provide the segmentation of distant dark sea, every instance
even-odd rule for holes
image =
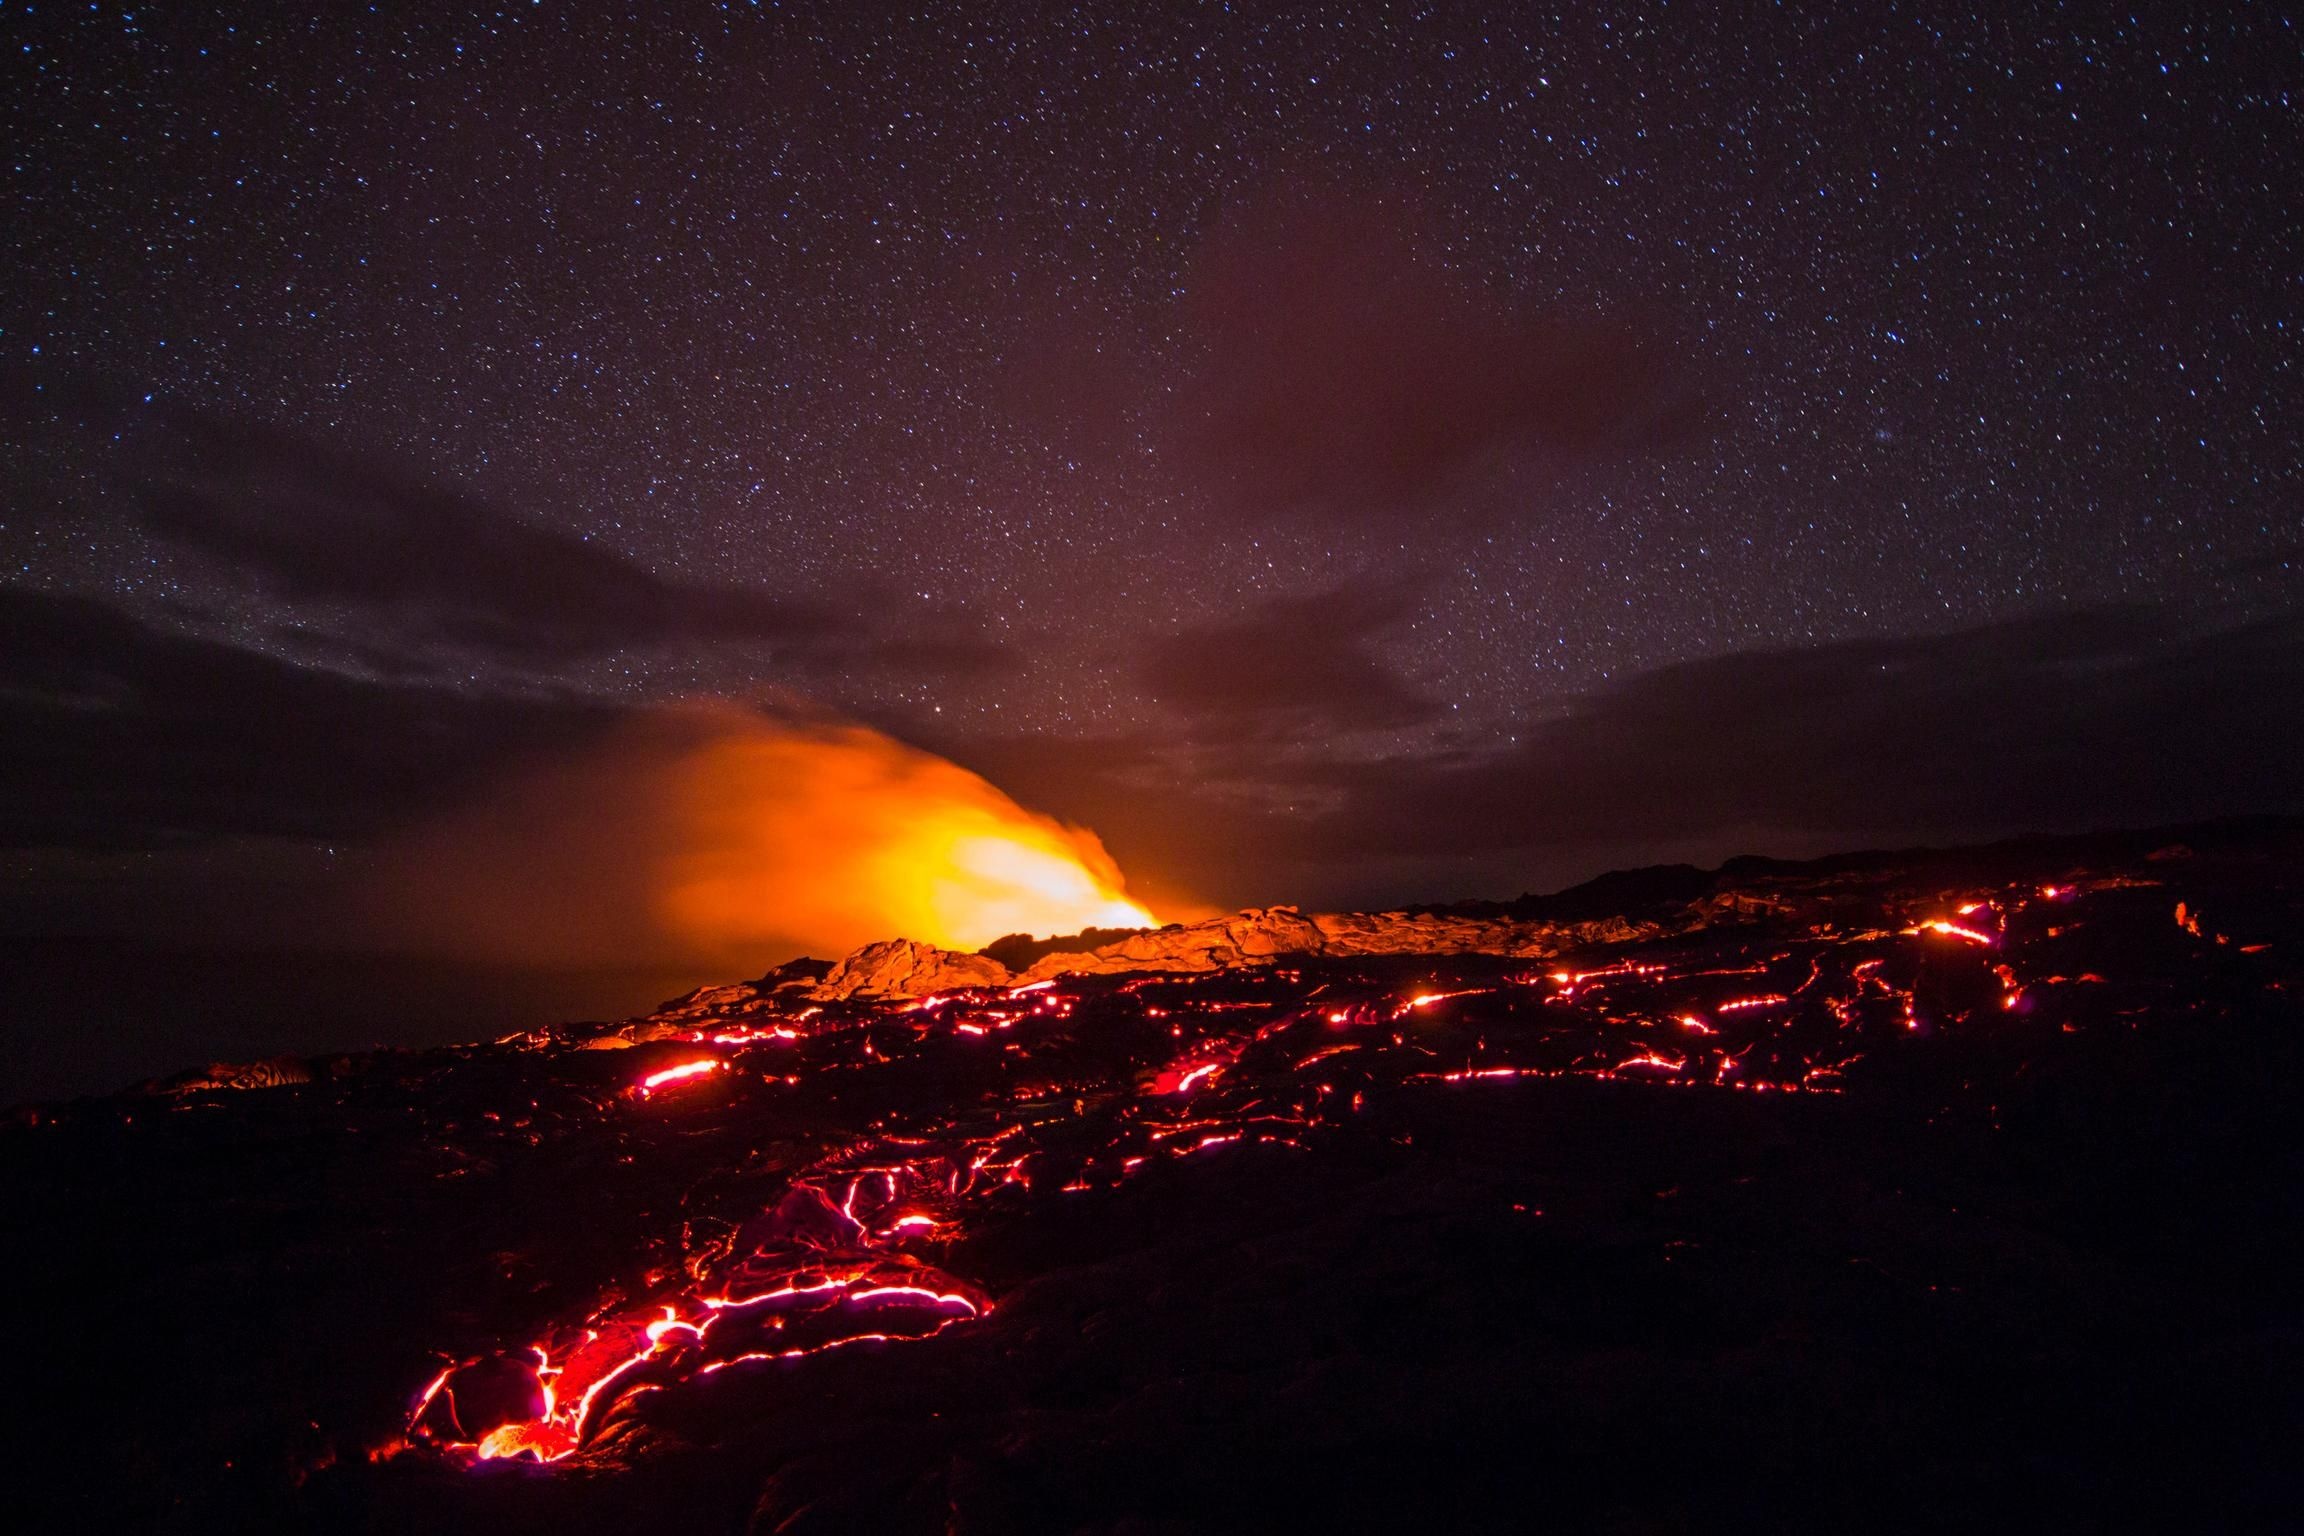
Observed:
[[[487,1040],[519,1029],[570,1020],[624,1018],[704,983],[738,978],[635,969],[535,970],[379,954],[205,949],[110,938],[0,938],[0,1105],[101,1093],[208,1062]]]

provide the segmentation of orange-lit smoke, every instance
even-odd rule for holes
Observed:
[[[859,724],[775,721],[731,708],[700,706],[659,712],[577,762],[553,766],[411,840],[388,861],[386,923],[429,947],[529,963],[704,962],[752,967],[799,952],[833,956],[875,939],[901,937],[968,950],[1010,933],[1059,934],[1090,927],[1150,927],[1153,916],[1127,897],[1121,873],[1094,833],[1027,811],[979,775]]]

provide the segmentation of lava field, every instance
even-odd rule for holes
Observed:
[[[2304,1032],[2304,827],[2255,824],[1794,864],[1739,860],[1703,884],[1717,919],[1551,955],[1302,956],[1194,973],[1084,974],[900,1000],[810,999],[803,967],[676,1001],[656,1015],[449,1049],[325,1058],[15,1111],[0,1136],[0,1198],[15,1250],[21,1529],[619,1532],[1902,1529],[2276,1528],[2292,1520],[2304,1451]],[[1682,880],[1649,913],[1697,910]]]

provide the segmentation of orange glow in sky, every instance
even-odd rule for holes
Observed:
[[[417,947],[530,964],[662,963],[709,975],[746,973],[801,953],[831,958],[873,941],[902,938],[968,951],[1015,932],[1047,937],[1085,929],[1155,927],[1153,914],[1129,896],[1121,872],[1094,832],[1028,810],[974,771],[865,726],[840,720],[776,718],[719,704],[659,709],[577,753],[540,764],[456,814],[411,833],[388,859],[375,901],[378,926]]]

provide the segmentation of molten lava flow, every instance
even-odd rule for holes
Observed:
[[[809,1001],[766,983],[728,988],[679,1018],[680,1053],[626,1068],[628,1097],[602,1096],[600,1109],[680,1136],[632,1142],[664,1154],[691,1137],[727,1136],[733,1149],[789,1124],[837,1126],[844,1097],[870,1102],[869,1119],[825,1137],[769,1185],[683,1202],[682,1263],[654,1270],[643,1288],[606,1287],[592,1310],[457,1360],[417,1394],[404,1438],[466,1460],[563,1460],[709,1377],[832,1352],[903,1350],[991,1315],[993,1296],[937,1266],[971,1253],[970,1239],[1055,1200],[1088,1205],[1154,1168],[1191,1180],[1364,1137],[1415,1094],[1506,1094],[1567,1076],[1606,1081],[1629,1093],[1846,1094],[1867,1062],[1921,1036],[2031,1039],[2076,1027],[2070,991],[2105,977],[2052,969],[2062,928],[2025,914],[2028,901],[2057,901],[2059,918],[2085,916],[2089,897],[2024,888],[1903,929],[1822,922],[1804,931],[1722,928],[1697,949],[1666,940],[1555,971],[1504,970],[1500,956],[1439,962],[1404,996],[1397,971],[1333,961],[1318,979],[1285,963],[1196,973],[1057,977],[1014,986],[957,987],[913,1002]],[[952,1085],[954,1098],[879,1100],[873,1081]]]
[[[665,1069],[651,1074],[642,1080],[637,1090],[644,1097],[664,1087],[688,1081],[721,1069],[721,1063],[714,1059],[704,1059]]]
[[[1971,943],[1986,946],[1992,945],[1994,941],[1990,935],[1971,927],[1940,919],[1930,919],[1906,931],[1911,933],[1928,932],[1958,938]]]

